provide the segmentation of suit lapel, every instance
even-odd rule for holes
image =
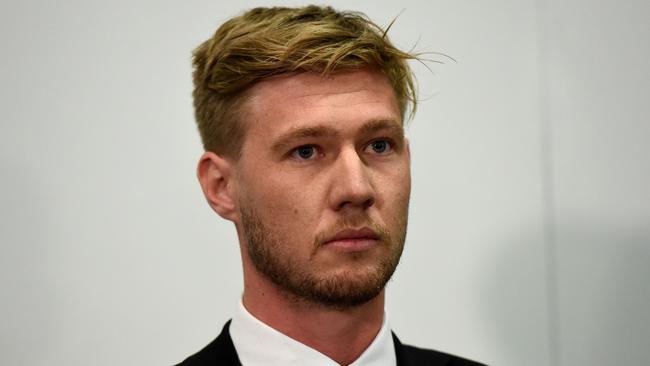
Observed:
[[[241,366],[237,353],[229,333],[229,326],[232,321],[228,321],[224,326],[219,336],[212,342],[197,353],[189,357],[177,366]]]
[[[404,347],[400,341],[395,334],[396,333],[391,332],[392,334],[396,356],[396,360],[397,366],[415,366],[410,363],[408,355]]]
[[[211,359],[215,359],[219,361],[218,365],[226,365],[241,366],[238,356],[231,337],[229,333],[229,328],[231,321],[230,319],[224,326],[220,334],[213,343],[214,345],[212,352],[214,352],[214,357],[211,357]]]

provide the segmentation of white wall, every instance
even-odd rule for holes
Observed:
[[[650,290],[650,193],[648,75],[650,4],[640,1],[412,1],[385,3],[338,0],[330,5],[363,11],[382,25],[404,10],[390,33],[398,45],[444,52],[458,61],[432,66],[434,74],[415,64],[424,100],[408,132],[412,143],[414,182],[406,253],[389,290],[387,309],[394,329],[405,342],[443,350],[497,365],[649,364]],[[174,364],[212,340],[231,313],[241,292],[240,266],[234,229],[205,205],[193,172],[201,150],[191,111],[190,52],[224,20],[247,8],[270,2],[65,1],[28,1],[0,4],[0,281],[0,363],[15,365],[57,365]]]
[[[555,254],[553,264],[553,297],[556,307],[553,317],[557,365],[650,365],[650,230],[650,75],[647,61],[650,56],[650,4],[646,1],[567,1],[552,0],[547,3],[546,30],[546,64],[548,80],[547,121],[549,128],[549,181],[552,202],[553,234],[551,245]]]

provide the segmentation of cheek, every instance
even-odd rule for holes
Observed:
[[[390,217],[392,221],[401,221],[407,215],[410,197],[411,186],[410,173],[408,169],[405,169],[400,171],[394,170],[395,174],[390,177],[390,182],[385,183],[384,197],[384,201],[386,204],[386,214]]]
[[[312,226],[311,221],[315,220],[315,215],[317,210],[314,206],[316,202],[313,198],[313,192],[302,187],[286,184],[288,180],[282,181],[279,177],[273,180],[267,178],[264,183],[256,184],[254,188],[250,189],[250,195],[248,200],[262,217],[267,224],[278,229],[281,229],[288,234],[294,235],[298,228],[307,228]]]
[[[411,185],[410,167],[405,162],[395,166],[391,169],[387,169],[383,172],[384,176],[382,187],[386,188],[384,190],[388,197],[392,197],[398,201],[408,200],[410,195]]]
[[[389,194],[389,201],[391,206],[391,211],[397,214],[402,214],[408,207],[410,196],[410,186],[409,182],[402,181],[400,184],[396,184],[393,188]]]

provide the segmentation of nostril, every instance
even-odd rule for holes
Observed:
[[[368,208],[372,206],[375,202],[376,201],[372,198],[367,199],[364,203],[364,208]]]
[[[346,200],[339,203],[338,208],[338,209],[342,209],[346,207],[355,207],[365,209],[367,209],[374,205],[375,201],[374,198],[366,198],[368,199],[360,200]]]

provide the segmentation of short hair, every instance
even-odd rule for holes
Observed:
[[[245,100],[245,92],[252,85],[266,78],[287,73],[302,72],[316,72],[326,75],[336,72],[367,68],[377,68],[386,76],[393,88],[404,121],[408,109],[410,118],[414,114],[416,106],[416,93],[413,74],[407,63],[408,59],[417,59],[416,55],[398,49],[391,43],[386,34],[390,26],[383,30],[360,12],[338,11],[332,8],[312,5],[298,8],[275,7],[267,8],[255,8],[229,20],[219,27],[213,36],[193,51],[193,97],[196,120],[204,149],[224,156],[239,157],[245,134],[245,127],[238,117],[238,111]]]

